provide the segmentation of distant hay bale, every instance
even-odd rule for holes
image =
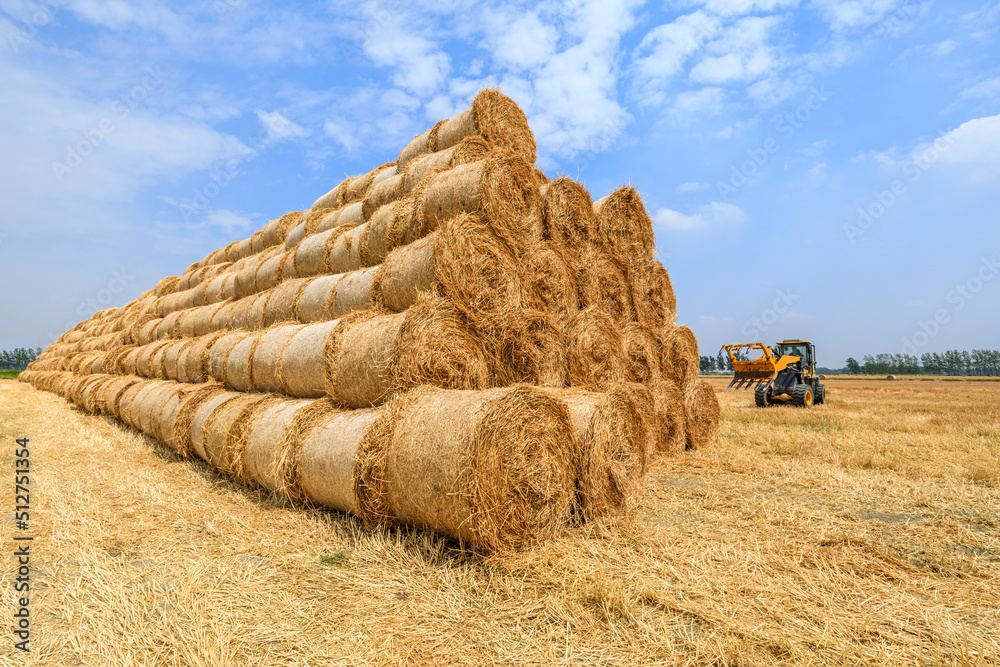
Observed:
[[[486,159],[452,168],[428,179],[420,194],[418,213],[423,227],[429,231],[437,228],[447,220],[463,213],[474,214],[483,222],[489,225],[492,230],[516,255],[529,239],[526,222],[532,209],[537,206],[538,193],[536,180],[529,164],[513,156],[502,154],[495,154]]]
[[[542,218],[545,237],[561,249],[577,252],[581,246],[596,242],[596,216],[591,196],[585,187],[568,177],[560,177],[545,186],[542,202]]]
[[[433,150],[445,149],[457,144],[465,138],[476,135],[482,136],[488,143],[517,155],[532,165],[536,159],[536,143],[525,114],[515,102],[495,89],[483,89],[474,99],[471,108],[444,122],[435,134],[435,143]]]
[[[719,430],[720,406],[714,390],[710,384],[703,380],[696,380],[686,392],[684,402],[686,417],[686,427],[687,449],[704,449],[714,444]]]
[[[422,384],[429,384],[443,388],[470,389],[486,387],[489,380],[488,364],[480,343],[466,331],[454,310],[445,300],[425,294],[403,314],[361,316],[347,324],[339,338],[339,346],[331,363],[332,378],[331,395],[341,404],[348,407],[367,407],[381,403],[392,394]]]
[[[549,312],[558,317],[567,317],[579,310],[580,304],[576,276],[574,271],[561,253],[557,251],[551,241],[538,241],[526,247],[523,259],[524,263],[523,271],[525,287],[529,306]]]
[[[522,386],[482,391],[445,391],[423,386],[401,397],[367,430],[358,452],[355,488],[362,514],[368,523],[392,521],[429,529],[490,552],[528,546],[555,535],[569,518],[573,497],[573,438],[566,406],[536,389]]]
[[[581,310],[570,318],[567,329],[568,351],[568,369],[570,385],[597,391],[605,390],[624,383],[628,380],[628,367],[621,334],[614,320],[605,312],[594,306],[590,306]]]
[[[651,333],[642,326],[636,323],[630,323],[622,329],[622,338],[630,381],[646,385],[662,378],[660,345]]]
[[[687,326],[675,326],[668,330],[662,338],[662,351],[661,366],[664,377],[672,380],[683,391],[687,391],[697,378],[700,368],[697,341],[692,331]]]
[[[896,375],[892,374],[890,374],[886,376],[886,380],[892,381],[897,380],[897,379]]]
[[[824,374],[819,374],[819,376],[818,376],[820,380],[826,380],[827,378],[828,377]]]
[[[624,186],[594,203],[596,221],[597,241],[601,244],[605,251],[617,259],[625,268],[630,268],[651,258],[654,248],[654,237],[652,223],[638,192],[630,186]]]
[[[651,259],[635,265],[630,272],[632,296],[636,321],[650,331],[660,331],[674,326],[676,321],[676,299],[667,269],[659,262]]]
[[[577,280],[580,302],[583,307],[597,307],[612,317],[619,326],[623,326],[634,319],[632,299],[632,287],[621,267],[599,248],[585,248],[578,256],[578,271]]]
[[[289,212],[277,219],[269,222],[263,229],[262,242],[267,247],[283,244],[285,239],[290,231],[301,221],[302,215],[301,211]]]
[[[608,516],[631,513],[641,497],[646,466],[647,426],[640,408],[629,391],[620,387],[606,393],[601,393],[572,388],[542,390],[567,406],[575,444],[577,510],[579,520],[590,521]]]

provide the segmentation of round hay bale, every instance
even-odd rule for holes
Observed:
[[[420,195],[419,204],[420,226],[429,232],[441,226],[445,221],[462,213],[474,214],[487,225],[517,256],[530,237],[526,221],[530,219],[530,213],[537,205],[538,194],[536,181],[530,164],[511,155],[499,154],[477,162],[457,166],[428,179]]]
[[[561,387],[568,384],[567,350],[564,340],[564,328],[548,313],[538,310],[514,308],[487,319],[480,320],[477,324],[478,333],[490,358],[494,386],[507,386],[519,383],[537,384],[542,386]]]
[[[205,382],[209,377],[209,353],[214,344],[229,332],[219,331],[196,338],[187,346],[183,348],[179,354],[177,364],[178,381],[188,383],[198,383]]]
[[[408,164],[405,171],[404,194],[408,195],[416,190],[419,185],[436,173],[458,165],[471,163],[488,157],[491,151],[488,143],[479,136],[468,137],[457,144],[446,149],[424,155]]]
[[[528,546],[554,536],[569,519],[573,500],[573,437],[566,406],[534,388],[522,386],[482,391],[446,391],[422,387],[401,397],[367,430],[357,456],[355,488],[363,518],[369,523],[387,520],[429,529],[491,552]]]
[[[652,381],[649,387],[653,400],[655,417],[654,422],[657,452],[664,455],[672,455],[682,451],[686,448],[687,437],[687,413],[685,407],[685,397],[681,390],[673,381],[666,379]]]
[[[628,366],[621,334],[614,320],[606,313],[593,305],[581,310],[571,317],[567,325],[568,373],[570,385],[597,391],[606,390],[628,381]]]
[[[102,374],[95,376],[95,380],[88,384],[81,394],[81,407],[90,414],[101,414],[103,406],[103,389],[107,383],[115,379],[114,376]]]
[[[173,342],[166,346],[163,356],[162,365],[163,374],[165,378],[174,381],[179,381],[180,364],[179,362],[181,353],[186,349],[193,345],[194,341],[190,339],[186,340]]]
[[[634,319],[634,311],[632,303],[632,287],[624,272],[607,254],[596,248],[585,248],[579,256],[578,265],[579,270],[577,278],[581,306],[593,306],[599,308],[611,316],[619,326],[623,326]]]
[[[344,331],[338,335],[339,345],[332,363],[331,394],[339,403],[348,407],[367,407],[381,403],[391,394],[422,384],[459,389],[482,388],[489,382],[489,367],[481,344],[462,325],[456,312],[443,298],[423,295],[406,313],[361,317],[344,323]]]
[[[132,376],[116,377],[112,382],[107,385],[104,394],[104,404],[101,410],[103,414],[109,414],[117,419],[121,419],[119,412],[119,401],[126,390],[130,387],[140,382],[139,378]]]
[[[217,389],[211,392],[209,396],[200,401],[189,418],[182,421],[182,415],[178,417],[175,427],[175,437],[181,438],[181,445],[185,443],[183,439],[185,435],[181,430],[186,426],[189,431],[186,442],[188,455],[193,454],[205,461],[210,462],[205,445],[205,438],[209,420],[216,411],[225,403],[237,400],[247,395],[241,392],[221,391]]]
[[[375,306],[373,291],[374,283],[379,271],[379,267],[372,267],[343,274],[331,296],[331,300],[328,303],[328,311],[331,317],[338,318],[352,312],[371,309]]]
[[[269,405],[281,400],[273,396],[262,394],[245,394],[223,402],[216,406],[204,423],[201,436],[201,446],[206,460],[214,467],[222,472],[231,473],[233,461],[238,458],[242,459],[243,452],[236,452],[236,448],[245,443],[240,443],[238,438],[233,437],[239,423],[246,420],[261,403]]]
[[[261,334],[260,339],[253,354],[250,370],[251,377],[250,385],[254,390],[286,393],[279,376],[279,369],[282,357],[292,338],[303,329],[305,325],[297,324],[287,324],[274,326]]]
[[[131,375],[138,375],[138,358],[144,348],[140,347],[137,347],[129,350],[118,360],[118,365],[122,374]]]
[[[240,330],[226,333],[215,342],[208,351],[208,375],[219,383],[225,383],[228,364],[228,357],[237,344],[238,344],[252,335],[246,331]]]
[[[266,248],[268,247],[282,244],[290,231],[302,220],[302,211],[288,212],[280,218],[269,222],[262,230],[263,234],[262,241]]]
[[[229,301],[207,306],[201,308],[194,320],[193,327],[193,336],[203,336],[211,333],[217,330],[214,325],[217,321],[220,325],[224,320],[218,314],[229,307],[230,303]]]
[[[636,323],[629,323],[622,331],[623,344],[630,377],[631,381],[647,385],[662,378],[660,345],[654,336],[642,326]]]
[[[550,241],[538,241],[527,247],[524,257],[524,281],[530,307],[549,312],[558,317],[567,317],[579,310],[580,305],[575,273],[562,254],[556,251]]]
[[[306,323],[325,321],[333,317],[330,309],[339,283],[347,274],[335,274],[311,279],[306,286],[301,295],[299,302],[299,320]]]
[[[684,403],[686,419],[686,427],[687,449],[703,449],[713,445],[719,432],[720,406],[715,391],[709,383],[703,380],[696,380],[685,394]]]
[[[451,147],[469,136],[478,135],[494,146],[514,153],[531,165],[536,161],[536,143],[525,114],[515,102],[495,88],[481,90],[474,99],[471,108],[441,124],[434,137],[435,143],[432,150],[439,150]]]
[[[818,376],[820,380],[826,380],[827,378],[828,377],[824,374],[819,374],[819,376]]]
[[[172,430],[168,433],[164,431],[166,444],[182,457],[189,458],[192,447],[192,423],[197,412],[204,403],[219,395],[228,393],[218,384],[212,382],[194,387],[189,391],[182,394],[172,423]],[[161,432],[164,427],[161,423]]]
[[[361,255],[361,245],[362,239],[367,230],[367,223],[347,228],[345,232],[330,238],[334,238],[332,245],[328,244],[327,264],[329,273],[344,273],[364,267],[364,262]]]
[[[396,162],[397,169],[403,169],[410,161],[419,156],[424,154],[433,152],[437,150],[437,143],[436,139],[438,131],[445,121],[438,121],[434,126],[412,140],[403,148]]]
[[[328,260],[329,248],[328,243],[332,237],[336,238],[341,232],[342,228],[333,228],[313,235],[305,239],[295,250],[295,261],[298,273],[303,276],[311,276],[328,272],[329,268]]]
[[[265,292],[247,297],[251,302],[247,317],[246,327],[251,330],[260,330],[266,327],[267,321],[267,305],[274,296],[278,288],[273,288]]]
[[[264,311],[263,326],[268,327],[276,323],[281,322],[298,320],[298,305],[302,294],[309,282],[310,278],[300,278],[284,282],[274,289],[269,299],[264,302]],[[251,325],[256,324],[252,313],[251,318]]]
[[[292,429],[297,415],[316,402],[309,400],[279,400],[269,404],[256,418],[251,428],[247,431],[241,457],[241,463],[245,476],[270,491],[280,492],[281,484],[277,477],[283,445],[289,444],[289,438],[284,437],[287,432]]]
[[[885,379],[890,381],[894,381],[897,380],[897,379],[896,375],[892,374],[888,374]]]
[[[179,276],[168,276],[159,281],[154,288],[154,293],[158,296],[163,296],[174,292],[181,279]]]
[[[282,388],[282,392],[290,396],[308,398],[319,398],[326,394],[328,386],[328,376],[327,361],[328,353],[335,344],[334,338],[336,329],[340,324],[339,319],[305,326],[294,334],[282,352],[276,370],[278,385]]]
[[[229,309],[227,309],[228,320],[225,328],[232,330],[239,330],[248,328],[251,308],[258,295],[253,296],[241,299],[232,303]]]
[[[254,353],[264,333],[257,332],[236,343],[229,354],[226,363],[224,383],[228,388],[241,392],[247,392],[252,391],[252,379],[251,372]]]
[[[299,442],[297,454],[298,462],[294,469],[296,474],[295,482],[302,495],[314,504],[360,516],[361,511],[356,498],[354,485],[355,465],[358,449],[368,430],[383,413],[381,409],[361,409],[357,410],[327,412]]]
[[[577,515],[580,520],[589,521],[612,515],[629,514],[637,505],[642,492],[646,466],[647,426],[640,408],[629,391],[620,387],[605,394],[572,388],[542,390],[567,406],[575,447]]]
[[[382,180],[378,183],[373,185],[370,191],[365,197],[362,203],[362,215],[364,219],[370,218],[378,208],[395,201],[401,198],[404,194],[404,175],[396,175]]]
[[[313,233],[321,233],[335,228],[340,226],[340,217],[343,209],[336,209],[331,211],[319,221],[319,223]]]
[[[195,326],[198,318],[203,307],[196,307],[182,311],[177,323],[177,338],[189,338],[195,336]]]
[[[346,179],[340,183],[329,191],[316,200],[313,204],[312,209],[333,207],[336,208],[342,207],[344,203],[343,199],[350,179]]]
[[[667,270],[661,263],[654,259],[647,262],[639,262],[629,273],[636,320],[650,331],[660,331],[675,325],[676,317],[676,299]]]
[[[583,245],[596,242],[596,217],[592,200],[590,194],[585,187],[568,177],[560,177],[545,186],[542,204],[542,219],[544,231],[544,238],[549,240],[562,250],[574,252]]]
[[[611,194],[595,202],[597,240],[605,251],[627,268],[631,268],[651,259],[655,242],[652,223],[638,192],[630,186],[623,186]]]
[[[259,291],[265,291],[279,285],[283,265],[287,262],[294,261],[296,250],[289,251],[272,257],[263,262],[257,270],[255,277],[256,286]]]
[[[687,326],[674,326],[662,337],[662,347],[661,368],[664,377],[675,382],[680,389],[685,392],[697,378],[700,368],[700,364],[697,341],[692,331]]]
[[[418,228],[415,215],[416,203],[414,199],[405,199],[391,203],[376,210],[372,216],[359,232],[355,235],[360,259],[363,263],[374,266],[382,263],[394,248],[414,241],[424,236],[429,232]]]

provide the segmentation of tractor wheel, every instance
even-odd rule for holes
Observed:
[[[814,404],[818,405],[821,404],[825,404],[825,384],[818,384],[816,388],[814,399]]]
[[[799,407],[810,407],[813,405],[814,399],[812,388],[806,384],[798,384],[791,390],[792,399],[792,403]]]
[[[756,407],[762,408],[769,407],[770,404],[768,400],[767,392],[767,388],[762,386],[758,386],[755,390],[755,401]]]

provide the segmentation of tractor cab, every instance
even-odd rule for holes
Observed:
[[[776,358],[780,359],[783,357],[797,357],[798,361],[790,361],[788,365],[797,365],[798,369],[808,375],[813,375],[815,371],[815,364],[816,360],[815,351],[815,346],[808,341],[796,340],[788,340],[777,343],[774,349]]]

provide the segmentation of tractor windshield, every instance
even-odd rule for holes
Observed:
[[[788,344],[780,346],[782,355],[795,356],[805,359],[808,359],[807,345],[803,344]]]

